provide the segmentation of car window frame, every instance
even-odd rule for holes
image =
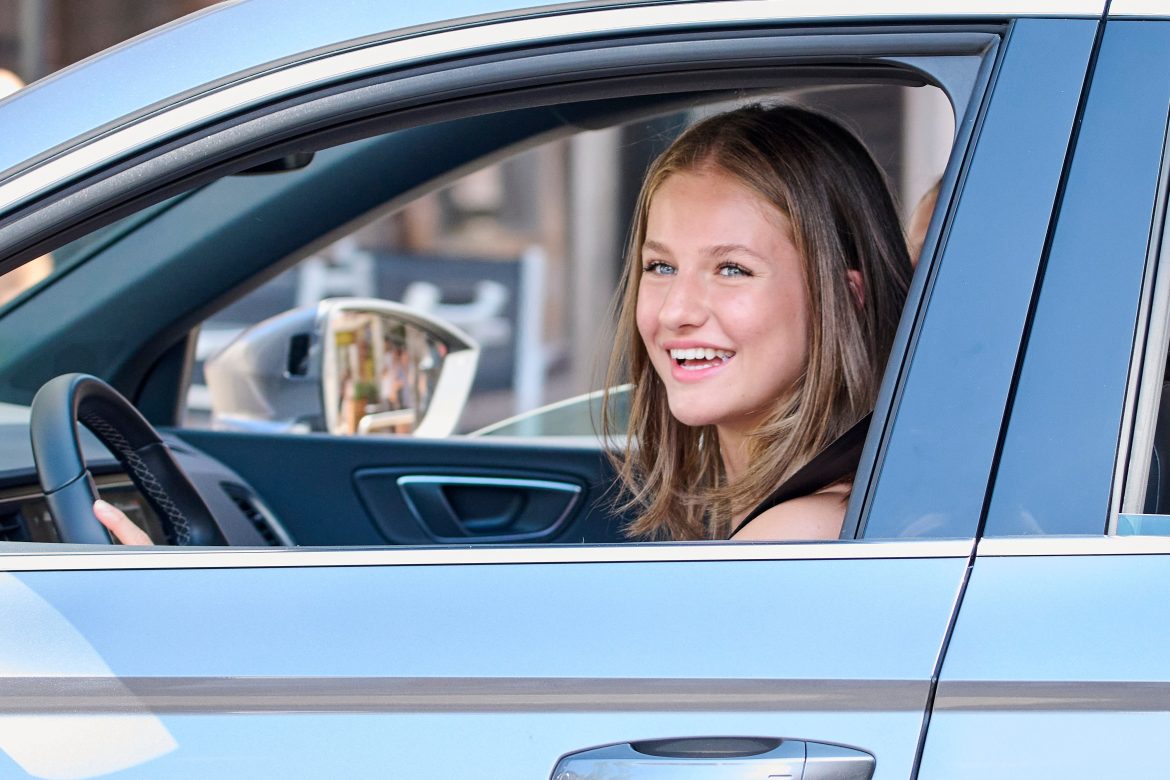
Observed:
[[[972,85],[975,89],[977,95],[972,101],[973,110],[967,112],[961,122],[963,129],[960,133],[960,140],[956,142],[956,147],[962,149],[965,153],[970,150],[965,144],[969,144],[974,132],[976,123],[975,118],[979,111],[983,98],[986,94],[986,84],[990,81],[992,69],[989,64],[997,59],[994,51],[989,54],[985,52],[982,60],[981,81]],[[911,344],[911,339],[904,326],[898,343],[895,347],[895,352]],[[887,404],[891,403],[895,393],[891,390],[892,384],[888,380],[882,396]],[[953,184],[959,173],[958,169],[959,163],[955,163],[955,160],[962,160],[964,155],[956,155],[951,160],[956,169],[948,173]],[[955,32],[953,27],[949,28],[944,26],[940,30],[940,35],[947,35]],[[794,31],[790,25],[778,24],[777,27],[790,34]],[[924,284],[915,283],[918,285],[917,296],[925,296]],[[934,227],[935,237],[934,241],[937,242],[941,227]],[[926,251],[929,253],[933,246],[932,240],[928,239]],[[928,259],[925,263],[927,267],[934,267],[934,262]],[[908,353],[902,355],[902,359],[907,361],[911,358]],[[818,34],[827,36],[829,34],[824,30],[817,30]],[[916,307],[915,299],[912,292],[911,306]],[[858,524],[854,523],[853,529],[859,528]],[[920,44],[922,39],[915,38]],[[169,193],[165,188],[161,192]],[[159,158],[155,158],[154,162],[158,162]],[[980,29],[986,29],[985,24]],[[850,42],[856,44],[856,39]],[[944,203],[949,195],[944,197]],[[970,46],[969,42],[965,45]]]

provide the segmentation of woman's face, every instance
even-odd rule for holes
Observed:
[[[793,243],[789,220],[780,211],[731,176],[715,168],[671,175],[660,186],[649,204],[636,309],[636,324],[653,366],[664,383],[671,412],[683,425],[718,425],[722,434],[744,435],[757,425],[778,400],[789,392],[804,370],[807,356],[809,318],[803,262]]]

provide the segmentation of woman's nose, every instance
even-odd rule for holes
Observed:
[[[677,330],[702,325],[707,316],[707,305],[701,281],[692,274],[679,273],[671,282],[659,311],[659,321],[666,329]]]

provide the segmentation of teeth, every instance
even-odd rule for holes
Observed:
[[[730,359],[735,353],[731,351],[722,350],[718,350],[711,348],[689,348],[685,349],[672,349],[669,351],[673,360],[702,360],[711,361],[717,358],[723,361]]]

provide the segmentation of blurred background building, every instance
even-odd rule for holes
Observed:
[[[213,0],[0,0],[0,67],[11,71],[28,83],[140,33],[213,4]]]

